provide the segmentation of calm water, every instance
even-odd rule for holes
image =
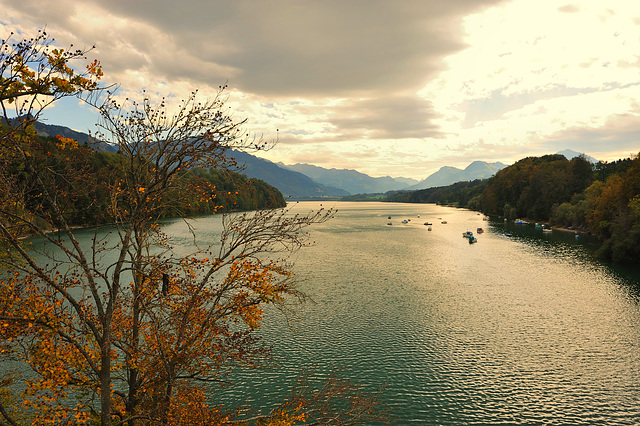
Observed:
[[[592,243],[563,232],[543,233],[532,226],[488,222],[474,212],[436,206],[409,204],[324,202],[339,209],[335,219],[311,229],[315,246],[303,249],[296,257],[296,271],[308,279],[300,285],[316,302],[303,306],[296,332],[289,329],[278,315],[269,316],[261,332],[274,346],[277,368],[237,375],[235,388],[221,397],[226,400],[249,401],[268,411],[271,400],[284,398],[292,382],[302,368],[317,365],[320,376],[341,367],[344,375],[372,391],[384,385],[383,398],[391,410],[395,424],[640,424],[640,271],[611,267],[591,259]],[[196,222],[197,233],[204,242],[214,239],[217,217]],[[478,244],[470,245],[461,232],[483,227]],[[300,213],[317,208],[319,203],[305,202],[294,206]],[[179,224],[166,228],[180,240]],[[434,223],[430,232],[423,222]]]
[[[235,386],[215,398],[240,405],[246,401],[268,412],[273,401],[285,399],[291,385],[302,369],[315,366],[319,380],[333,369],[343,369],[341,374],[373,392],[383,386],[382,398],[391,410],[393,424],[640,424],[640,270],[607,265],[592,259],[593,242],[562,232],[545,233],[526,225],[486,221],[474,212],[430,205],[412,204],[324,202],[324,206],[339,209],[334,219],[310,229],[315,245],[296,254],[296,272],[307,279],[300,286],[315,301],[302,306],[295,332],[274,312],[270,312],[260,332],[274,347],[276,368],[238,373],[234,378]],[[194,224],[200,244],[215,242],[220,231],[220,216],[198,219]],[[187,253],[193,240],[181,221],[164,226],[178,252]],[[461,232],[484,227],[477,244],[470,245]],[[302,213],[319,207],[319,203],[302,202],[295,205],[294,212]],[[433,222],[432,231],[428,231],[425,221]]]

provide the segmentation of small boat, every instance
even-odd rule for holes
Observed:
[[[433,229],[430,227],[428,227],[428,231],[431,231]]]
[[[469,244],[472,244],[477,243],[477,239],[475,237],[471,236],[470,238],[469,236]]]
[[[447,221],[443,221],[440,223],[444,224],[447,224]]]
[[[429,222],[425,222],[424,225],[426,226],[430,226],[433,224]]]
[[[482,233],[484,232],[483,228],[479,227],[476,232],[478,233]]]
[[[403,224],[407,224],[408,222],[406,219],[402,221]]]
[[[473,232],[469,231],[465,231],[467,232],[463,232],[462,235],[465,238],[473,238]]]
[[[388,222],[387,225],[392,225],[392,223],[390,222]]]
[[[507,233],[503,234],[507,237],[511,237],[513,235],[509,233]]]

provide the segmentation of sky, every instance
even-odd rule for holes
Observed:
[[[179,99],[197,88],[202,97],[214,97],[220,85],[228,84],[225,95],[234,119],[247,119],[246,130],[267,140],[278,139],[274,149],[256,154],[273,162],[313,164],[325,168],[354,169],[372,176],[407,177],[422,180],[443,166],[464,167],[477,160],[510,164],[524,157],[551,154],[568,148],[608,162],[640,152],[640,3],[636,0],[271,0],[256,1],[242,0],[0,0],[0,38],[6,39],[11,31],[29,37],[42,27],[62,46],[87,47],[95,45],[87,60],[100,59],[105,75],[104,83],[117,83],[123,96],[140,97],[143,89],[153,96]],[[95,130],[96,114],[73,99],[58,103],[46,113],[47,122],[83,131]]]

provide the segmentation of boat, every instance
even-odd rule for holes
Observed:
[[[483,228],[479,227],[476,232],[478,233],[482,233],[484,232]]]
[[[433,229],[430,227],[428,227],[428,231],[431,231]]]
[[[473,238],[473,232],[469,231],[465,231],[467,232],[463,232],[462,235],[465,238]]]
[[[513,235],[509,233],[507,233],[503,234],[507,237],[511,237]]]
[[[429,222],[425,222],[424,225],[426,226],[430,226],[433,224]]]
[[[476,238],[472,236],[470,237],[469,238],[469,244],[477,243],[477,238]]]
[[[445,221],[440,222],[443,224],[447,224],[447,223],[446,219]]]
[[[388,222],[387,225],[392,225],[392,223],[390,222]]]
[[[408,222],[406,219],[402,221],[403,224],[407,224]]]

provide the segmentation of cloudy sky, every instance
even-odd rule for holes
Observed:
[[[259,1],[185,0],[0,0],[0,38],[6,38],[11,30],[29,36],[42,27],[62,45],[97,46],[88,58],[101,60],[108,83],[118,83],[129,95],[142,92],[179,97],[195,89],[212,97],[219,85],[227,83],[229,100],[235,118],[248,118],[247,130],[268,138],[278,137],[277,147],[260,155],[275,162],[315,164],[322,167],[355,169],[373,176],[399,176],[423,179],[443,165],[465,168],[473,160],[512,162],[527,156],[553,153],[569,148],[608,162],[640,152],[640,3],[636,0],[270,0]],[[94,129],[95,115],[74,101],[59,104],[47,114],[49,124],[61,124],[83,131]]]

